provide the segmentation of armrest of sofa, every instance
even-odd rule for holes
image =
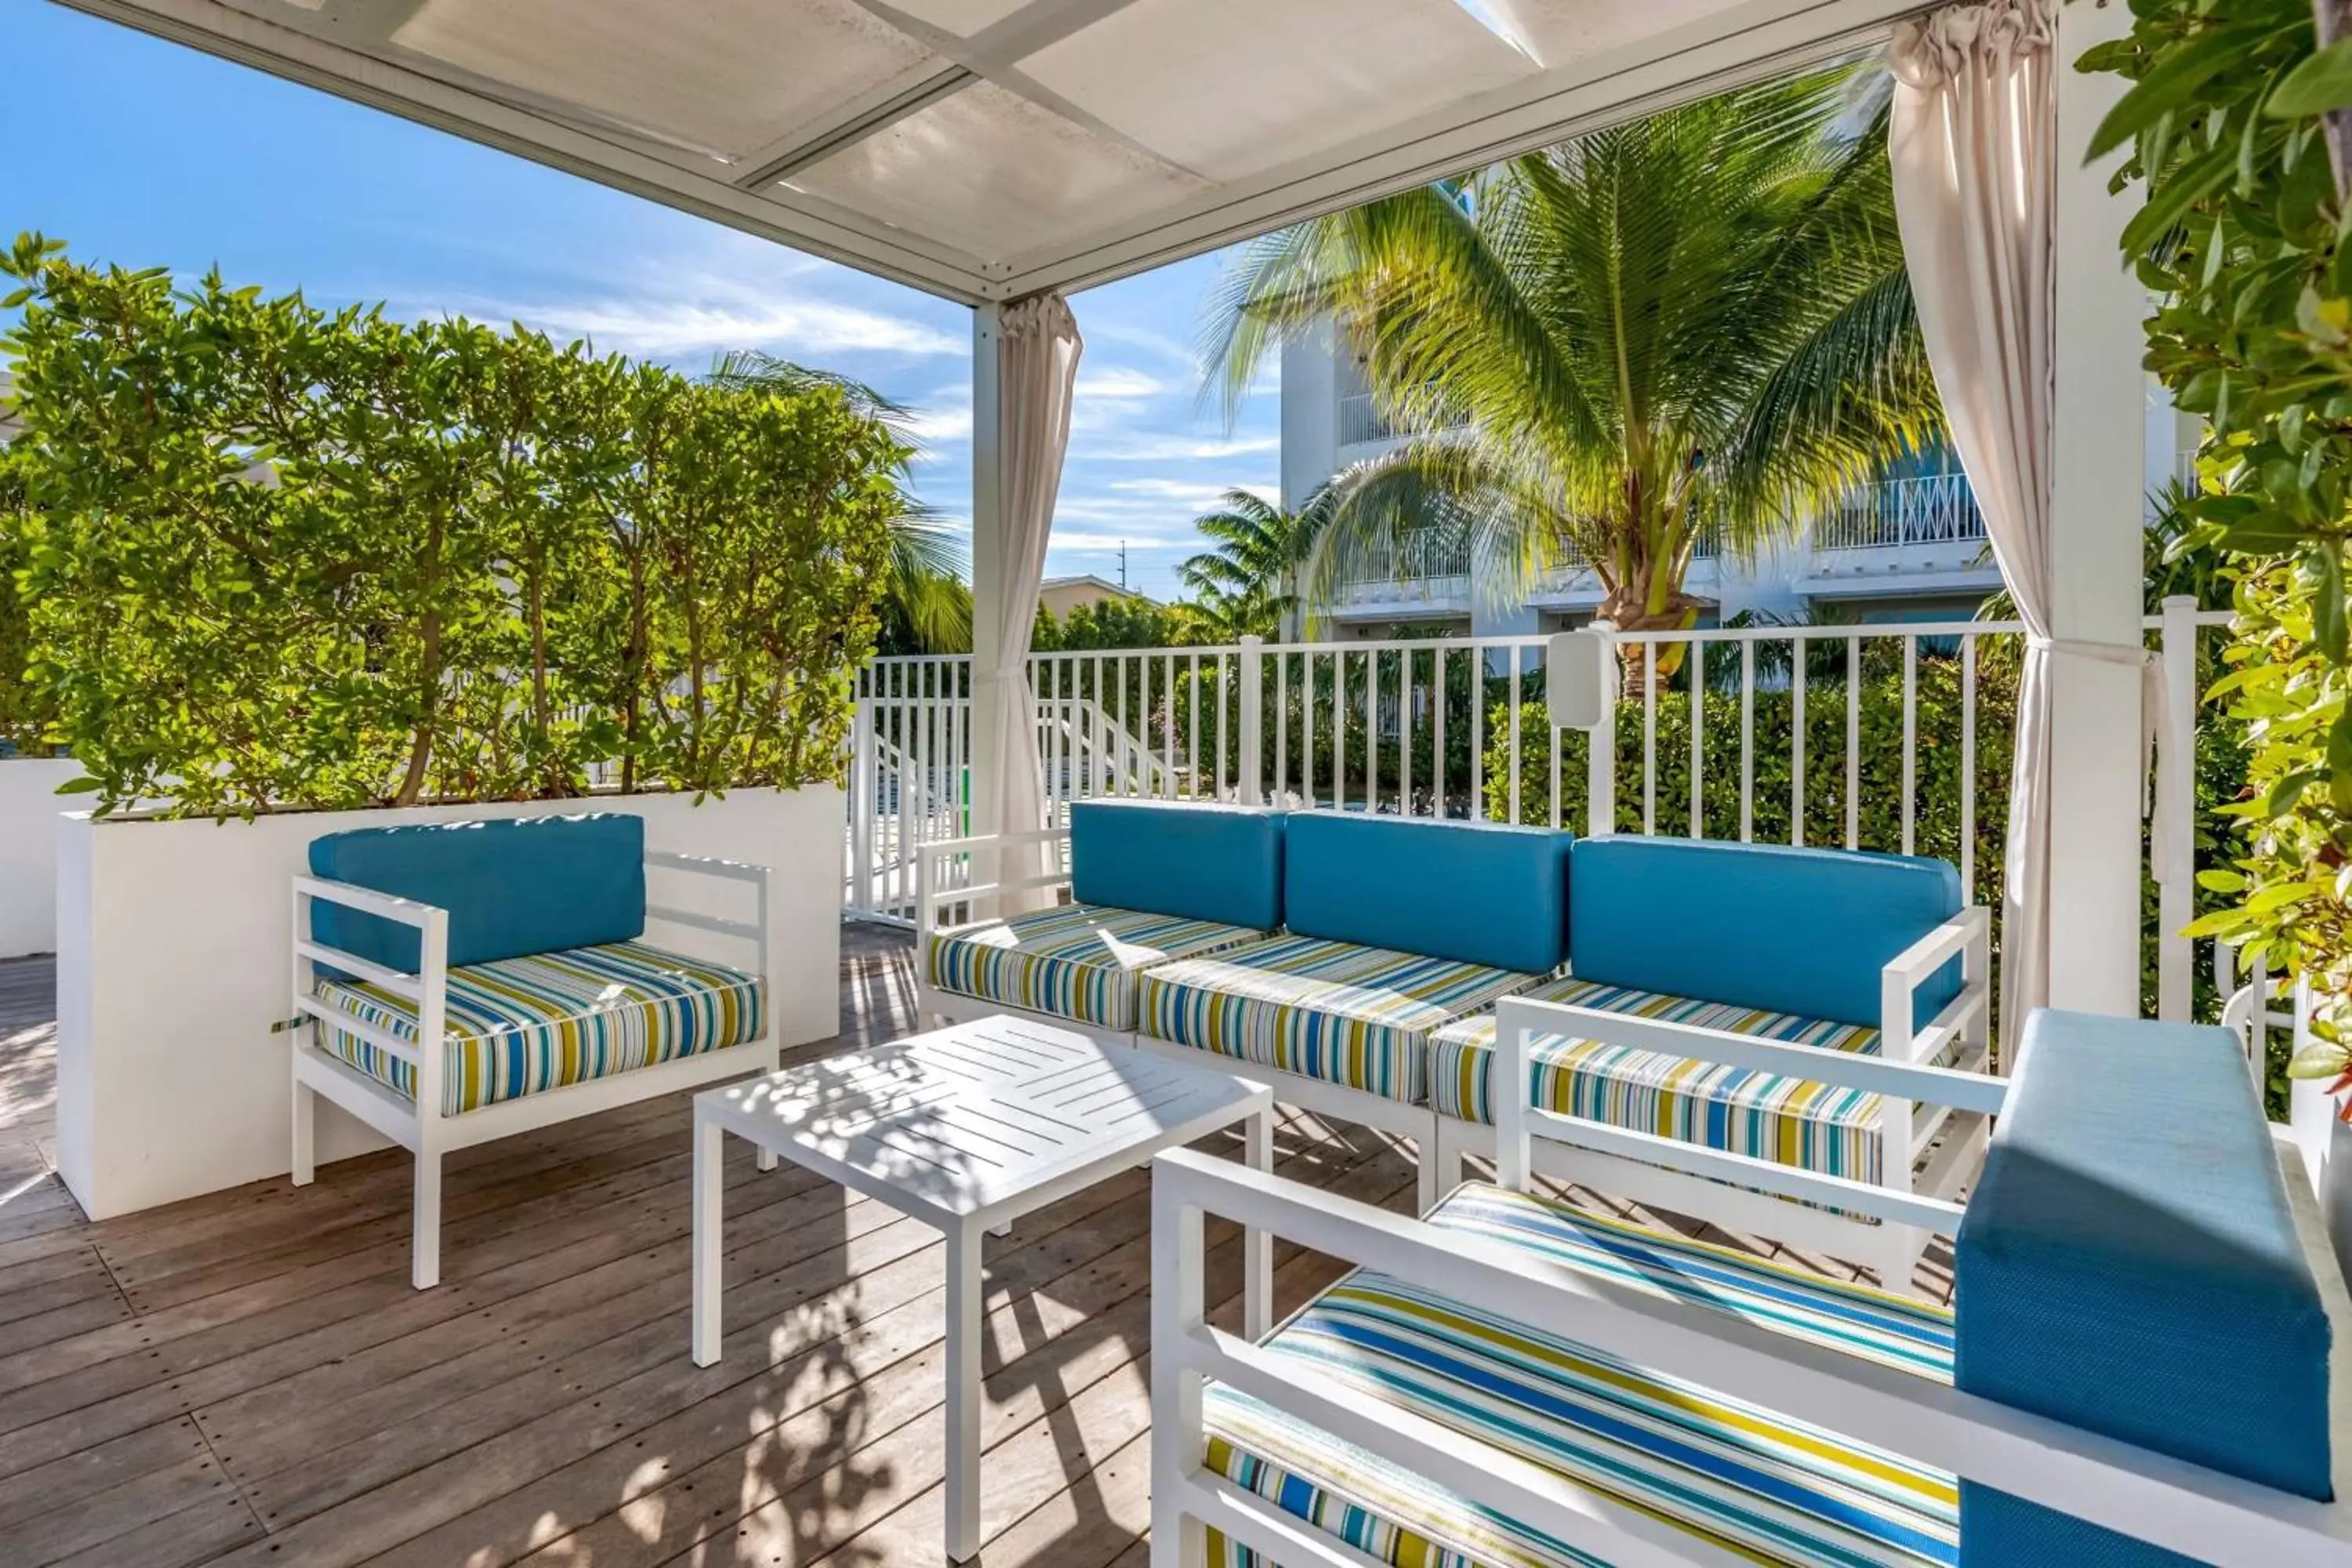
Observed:
[[[658,921],[751,942],[757,955],[754,973],[767,979],[769,945],[771,871],[766,866],[666,851],[647,850],[645,856],[646,867],[749,884],[754,889],[754,918],[747,922],[647,901],[645,913],[648,921]]]
[[[1907,1163],[1900,1181],[1874,1184],[1536,1107],[1527,1094],[1500,1092],[1499,1086],[1529,1082],[1533,1041],[1538,1035],[1566,1035],[1620,1047],[1767,1072],[1882,1096],[1895,1103],[1920,1102],[1983,1114],[1998,1113],[2009,1090],[2006,1082],[1985,1074],[1797,1043],[1635,1015],[1507,996],[1498,1002],[1493,1074],[1498,1183],[1523,1191],[1530,1190],[1533,1139],[1540,1138],[1783,1197],[1950,1235],[1963,1213],[1955,1202],[1909,1192]]]
[[[1071,880],[1068,830],[1065,827],[934,841],[918,845],[915,849],[918,952],[927,947],[930,935],[940,927],[939,912],[954,905],[979,906],[1011,892],[1067,887]],[[1060,847],[1052,858],[1055,868],[1040,875],[1007,879],[1002,874],[1005,850],[1034,845]],[[945,867],[959,859],[970,860],[971,879],[959,884],[944,874]]]
[[[441,1051],[418,1049],[418,1043],[440,1040],[445,1031],[447,984],[448,910],[356,885],[313,876],[297,875],[291,888],[291,988],[296,1017],[319,1019],[362,1037],[395,1058],[408,1062],[416,1072],[416,1103],[421,1107],[440,1105]],[[411,975],[312,939],[309,909],[314,900],[327,901],[418,930],[421,966]],[[331,1014],[315,997],[317,969],[320,965],[357,976],[415,1002],[419,1026],[414,1044],[341,1012]]]
[[[1974,904],[1929,932],[1887,963],[1882,971],[1881,1053],[1889,1061],[1935,1061],[1957,1037],[1967,1043],[1958,1059],[1962,1067],[1983,1066],[1981,1047],[1987,1043],[1990,1014],[1990,910]],[[1962,963],[1962,983],[1957,995],[1923,1026],[1916,1019],[1916,994],[1956,958]]]

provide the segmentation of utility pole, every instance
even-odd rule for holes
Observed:
[[[1129,587],[1128,571],[1128,543],[1122,539],[1118,552],[1119,572],[1119,586],[1124,593]]]

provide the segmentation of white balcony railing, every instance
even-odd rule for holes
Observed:
[[[1428,426],[1415,426],[1397,422],[1381,410],[1370,393],[1360,392],[1339,398],[1337,443],[1344,447],[1384,441],[1415,433],[1418,428],[1451,428],[1453,420]]]
[[[1652,683],[1596,734],[1550,729],[1542,707],[1545,639],[1532,636],[1060,652],[1029,661],[1049,812],[1061,822],[1071,801],[1102,795],[1256,801],[1381,813],[1543,822],[1579,829],[1808,843],[1948,857],[1980,900],[1999,872],[2009,697],[1983,682],[2013,680],[2022,632],[2014,622],[1956,622],[1864,626],[1774,626],[1617,635],[1634,660],[1680,658],[1685,673]],[[862,917],[905,921],[914,907],[913,847],[969,832],[970,659],[875,659],[859,676],[853,740],[845,908]],[[2195,733],[2195,644],[2228,616],[2177,604],[2147,626],[2169,668],[2168,733]],[[2162,930],[2178,931],[2189,919],[2194,845],[2174,846],[2160,888]],[[2187,942],[2167,937],[2158,952],[2165,1016],[2186,1016],[2191,961]],[[2166,788],[2189,787],[2187,747],[2168,747]],[[1694,668],[1709,698],[1688,700]],[[2001,729],[1979,731],[1988,706]]]
[[[1818,551],[1893,548],[1950,543],[1982,542],[1987,537],[1983,520],[1965,474],[1948,473],[1882,481],[1857,490],[1833,513],[1821,521],[1812,531],[1812,546]]]
[[[1400,433],[1379,410],[1369,392],[1341,397],[1339,406],[1338,443],[1343,447],[1367,444],[1388,439]]]
[[[1951,473],[1881,481],[1855,491],[1840,508],[1813,526],[1810,547],[1820,552],[1957,544],[1980,546],[1987,539],[1983,520],[1964,474]],[[1466,593],[1472,567],[1466,541],[1441,539],[1433,530],[1426,541],[1409,535],[1401,558],[1370,563],[1360,577],[1346,585],[1338,601],[1342,605],[1452,598]],[[1542,591],[1558,592],[1572,586],[1590,571],[1581,554],[1570,549],[1543,580]],[[1719,534],[1711,530],[1697,542],[1694,560],[1716,559],[1721,554]]]

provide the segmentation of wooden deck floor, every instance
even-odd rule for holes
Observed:
[[[47,961],[0,963],[0,1563],[159,1568],[207,1563],[449,1568],[748,1564],[872,1568],[940,1563],[942,1249],[927,1228],[790,1169],[762,1176],[730,1139],[726,1357],[708,1370],[688,1357],[688,1118],[678,1097],[453,1155],[445,1201],[444,1286],[420,1294],[407,1286],[407,1161],[389,1152],[324,1167],[310,1189],[277,1181],[92,1226],[52,1175],[53,982]],[[988,1565],[1139,1565],[1147,1521],[1148,1191],[1145,1174],[1131,1172],[1030,1217],[990,1247],[984,1521]],[[1415,1185],[1411,1145],[1291,1116],[1277,1135],[1280,1169],[1335,1192],[1406,1210]],[[913,990],[905,939],[853,926],[844,946],[841,1037],[805,1055],[903,1033]],[[1278,1307],[1286,1311],[1339,1272],[1328,1259],[1288,1248],[1277,1254]],[[1225,1235],[1211,1279],[1229,1326],[1238,1327],[1239,1245]]]

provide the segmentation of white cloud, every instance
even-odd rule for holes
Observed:
[[[1166,389],[1166,384],[1149,374],[1130,367],[1111,366],[1097,371],[1081,371],[1076,384],[1076,395],[1079,398],[1133,399],[1155,396]]]
[[[910,400],[913,412],[904,426],[908,434],[924,447],[923,460],[939,461],[939,446],[967,444],[971,437],[973,426],[971,385],[966,382],[947,384],[921,398]]]
[[[1212,461],[1247,456],[1279,453],[1281,443],[1279,435],[1226,437],[1197,437],[1173,432],[1140,435],[1128,440],[1107,440],[1089,443],[1082,449],[1074,443],[1072,458],[1127,462]]]
[[[965,345],[950,335],[909,318],[811,298],[772,298],[758,302],[730,303],[688,298],[614,298],[605,300],[507,307],[505,314],[555,336],[590,338],[600,349],[659,359],[756,346],[807,356],[864,352],[929,356],[961,353]]]
[[[762,349],[809,361],[860,353],[925,357],[968,354],[968,338],[918,312],[892,308],[899,297],[918,304],[918,296],[772,246],[725,246],[696,254],[663,253],[629,268],[551,289],[544,297],[491,297],[435,303],[494,321],[516,321],[560,338],[589,337],[600,350],[672,361],[731,349]]]
[[[1136,552],[1157,551],[1196,550],[1201,546],[1198,539],[1178,538],[1159,538],[1111,532],[1093,532],[1062,529],[1058,522],[1049,539],[1053,549],[1115,551],[1124,548]]]
[[[1257,496],[1272,504],[1279,504],[1280,492],[1277,486],[1261,484],[1228,485],[1152,478],[1113,481],[1106,488],[1119,493],[1162,498],[1203,510],[1221,502],[1228,489],[1239,488]]]
[[[1089,343],[1118,342],[1147,350],[1191,371],[1197,360],[1192,347],[1165,332],[1144,325],[1102,319],[1097,310],[1090,308],[1083,329]]]

